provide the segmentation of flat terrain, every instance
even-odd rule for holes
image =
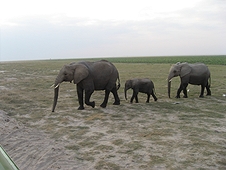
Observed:
[[[166,79],[172,63],[156,63],[152,62],[138,63],[113,62],[120,72],[121,86],[118,92],[121,100],[121,105],[117,106],[112,105],[114,96],[110,96],[107,108],[103,109],[99,107],[103,99],[104,92],[98,91],[93,94],[91,100],[95,101],[97,106],[93,108],[86,106],[85,110],[79,111],[75,85],[68,83],[63,83],[60,88],[59,100],[55,112],[51,112],[53,97],[53,90],[52,85],[59,70],[63,65],[71,62],[73,60],[51,60],[47,61],[5,62],[0,64],[0,143],[12,158],[20,169],[38,169],[145,169],[226,169],[226,118],[225,114],[226,102],[226,65],[216,64],[208,64],[212,76],[211,85],[212,96],[207,96],[199,99],[200,87],[189,85],[188,98],[169,99],[167,93],[167,84]],[[130,103],[124,99],[124,84],[126,80],[135,77],[147,77],[154,81],[158,101],[154,102],[152,97],[149,103],[145,103],[147,95],[139,93],[139,103]],[[179,77],[172,79],[171,97],[175,96],[179,83]],[[129,99],[133,91],[128,91]]]

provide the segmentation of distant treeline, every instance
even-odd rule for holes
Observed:
[[[183,62],[194,63],[201,62],[206,64],[219,65],[226,65],[226,55],[214,55],[212,56],[172,56],[154,57],[125,57],[105,58],[105,59],[114,63],[166,63],[173,64],[179,62]]]
[[[62,64],[65,63],[75,62],[84,60],[89,61],[95,61],[103,59],[110,61],[114,63],[150,63],[154,64],[157,63],[170,64],[174,64],[178,62],[198,63],[199,62],[204,63],[208,65],[226,65],[226,55],[210,55],[204,56],[205,55],[201,56],[161,56],[157,57],[149,56],[125,57],[119,57],[93,58],[83,58],[77,59],[79,58],[71,59],[64,59],[50,60],[48,61],[62,62]]]

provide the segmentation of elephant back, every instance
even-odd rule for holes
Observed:
[[[198,64],[190,64],[190,65],[192,69],[192,74],[194,74],[205,75],[209,77],[210,76],[210,72],[208,68],[205,64],[201,63],[196,63]]]

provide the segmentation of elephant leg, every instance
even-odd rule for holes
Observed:
[[[116,87],[114,87],[111,92],[112,92],[113,96],[114,96],[115,102],[114,101],[113,105],[120,105],[120,101],[117,91]]]
[[[183,88],[182,84],[181,84],[177,91],[177,93],[176,98],[180,98],[180,94],[183,89]]]
[[[183,89],[184,96],[182,97],[186,98],[188,97],[187,94],[187,89],[186,89],[188,85],[188,83],[183,83],[182,85],[182,82],[177,92],[177,94],[176,98],[180,98],[180,94]]]
[[[205,86],[203,85],[201,85],[201,92],[199,97],[202,98],[204,97],[204,92]]]
[[[83,110],[84,108],[83,95],[83,89],[77,85],[77,93],[79,102],[79,106],[78,110]]]
[[[104,108],[108,105],[107,104],[110,92],[110,90],[105,90],[105,97],[103,103],[100,105],[103,109]]]
[[[137,93],[134,89],[133,92],[133,94],[131,98],[130,103],[133,103],[134,98],[136,98],[135,101],[136,99],[136,103],[138,103],[138,96],[137,98],[138,93],[138,91]]]
[[[154,99],[154,101],[157,101],[157,97],[155,95],[153,91],[151,94]]]
[[[187,91],[187,89],[186,86],[183,90],[184,95],[183,98],[188,98]]]
[[[147,94],[147,99],[146,103],[149,103],[150,98],[150,94]]]
[[[95,105],[95,102],[93,101],[94,102],[90,102],[90,98],[92,94],[94,91],[95,90],[85,90],[85,104],[93,107],[94,109]]]
[[[135,97],[135,99],[136,103],[140,103],[138,101],[138,92]]]
[[[207,93],[207,95],[211,95],[210,85],[208,83],[206,87]]]
[[[211,90],[208,88],[206,88],[207,92],[207,97],[208,95],[211,96]]]

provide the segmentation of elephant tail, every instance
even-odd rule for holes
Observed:
[[[153,82],[151,80],[153,87],[153,94],[157,95],[156,94],[155,87]]]
[[[120,81],[119,76],[117,80],[118,80],[118,83],[116,87],[117,91],[120,87]]]
[[[208,86],[210,89],[211,85],[211,77],[209,77],[208,82]]]
[[[153,88],[153,92],[156,96],[156,92],[154,86]]]

